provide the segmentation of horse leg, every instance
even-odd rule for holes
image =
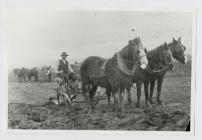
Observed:
[[[82,91],[82,95],[85,96],[86,94],[86,88],[84,83],[82,81],[81,87]]]
[[[106,92],[108,100],[108,105],[112,104],[111,103],[111,100],[110,100],[112,89],[111,91],[111,86],[109,86],[106,88]]]
[[[119,96],[118,92],[119,93],[120,92],[120,88],[116,88],[114,86],[112,91],[115,105],[113,108],[115,111],[119,109],[120,109]]]
[[[90,86],[90,85],[83,82],[82,83],[81,87],[82,91],[82,94],[85,98],[87,95],[87,89],[89,92]]]
[[[20,77],[18,74],[18,78],[19,84],[21,82]]]
[[[125,88],[123,87],[121,87],[119,92],[119,96],[120,106],[119,108],[121,112],[123,108],[123,93],[125,90]]]
[[[35,78],[35,82],[39,81],[38,80],[38,75],[36,75]]]
[[[131,88],[131,84],[129,84],[126,90],[127,90],[127,99],[129,104],[133,103],[132,102],[131,95],[131,90],[130,92]]]
[[[93,100],[93,98],[97,89],[98,86],[93,85],[90,91],[90,100],[91,108],[94,109],[95,107]]]
[[[57,94],[57,96],[58,106],[60,103],[60,95],[58,87],[56,90]]]
[[[160,101],[161,91],[163,80],[163,78],[159,78],[158,80],[157,91],[157,102],[158,104],[162,104],[162,103],[161,99]]]
[[[29,74],[28,79],[30,83],[31,80],[31,76]]]
[[[153,99],[152,101],[153,95],[155,84],[155,79],[152,79],[150,82],[150,91],[149,100],[150,104],[153,104]]]
[[[23,80],[24,78],[24,82],[26,82],[26,75],[24,75]]]
[[[137,82],[136,84],[137,88],[136,86],[137,90],[137,102],[136,107],[139,108],[140,106],[140,102],[141,92],[141,88],[142,82]]]
[[[144,82],[144,86],[145,98],[145,103],[146,107],[151,106],[149,101],[148,100],[148,91],[149,81],[148,80]]]
[[[21,82],[23,83],[24,82],[23,78],[23,74],[21,77]]]
[[[20,83],[22,83],[22,76],[20,76]]]
[[[25,82],[24,78],[24,74],[22,77],[23,82]]]

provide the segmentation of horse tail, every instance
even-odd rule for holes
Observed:
[[[105,61],[105,59],[100,57],[95,56],[91,56],[87,58],[86,58],[81,65],[80,70],[81,79],[82,83],[82,93],[86,94],[85,93],[88,89],[93,90],[90,88],[96,88],[96,87],[98,84],[99,79],[100,75],[101,67]]]
[[[88,63],[87,58],[81,65],[80,70],[81,80],[81,84],[82,94],[85,95],[86,95],[87,89],[88,91],[87,86],[90,86],[90,80],[88,72],[88,66],[87,68]]]

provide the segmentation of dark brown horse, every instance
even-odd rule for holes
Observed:
[[[19,83],[26,82],[27,74],[27,69],[23,67],[24,68],[19,69],[21,68],[18,68],[14,69],[14,73],[18,78]]]
[[[93,98],[97,89],[98,85],[99,86],[106,88],[106,93],[108,97],[108,103],[110,103],[110,97],[112,92],[113,95],[115,103],[120,110],[122,107],[122,92],[126,89],[127,85],[131,82],[131,78],[135,71],[138,63],[139,64],[140,63],[142,67],[146,65],[147,65],[148,62],[145,54],[144,49],[141,43],[140,38],[135,38],[134,40],[130,40],[128,45],[125,47],[111,58],[107,60],[103,58],[94,56],[88,57],[82,64],[80,70],[82,82],[82,90],[84,95],[88,90],[92,107],[94,106],[93,103]]]
[[[186,48],[185,47],[181,42],[181,38],[180,38],[177,40],[176,41],[173,37],[173,42],[172,42],[167,46],[170,48],[172,55],[172,57],[178,61],[183,64],[186,64],[187,62],[187,58],[184,52],[185,52]],[[162,104],[162,102],[160,98],[161,94],[161,89],[164,77],[167,71],[166,69],[164,73],[165,74],[161,73],[158,75],[157,94],[157,102],[158,104]],[[155,84],[155,82],[156,78],[150,81],[150,90],[149,101],[152,105],[153,104],[152,97],[153,99],[153,95]],[[149,87],[146,84],[147,88]],[[148,95],[147,93],[146,95]]]
[[[179,37],[178,41],[174,39],[172,40],[174,41],[167,45],[165,43],[164,46],[166,45],[169,50],[170,50],[172,55],[171,56],[169,51],[166,52],[165,50],[164,54],[168,61],[164,63],[164,62],[157,61],[158,59],[156,58],[160,58],[162,60],[163,57],[158,57],[158,53],[155,53],[155,50],[151,51],[147,53],[147,57],[149,62],[149,64],[146,70],[137,69],[135,74],[134,74],[132,82],[135,83],[136,83],[137,91],[137,105],[139,108],[140,104],[141,88],[142,82],[144,82],[145,98],[146,106],[154,104],[153,103],[152,98],[155,85],[155,81],[157,81],[157,103],[160,104],[163,102],[160,100],[161,90],[162,85],[164,77],[167,71],[171,69],[173,67],[171,63],[172,62],[171,59],[172,57],[184,64],[186,63],[186,57],[184,53],[185,49],[184,45],[182,45],[181,40]],[[131,100],[130,85],[127,90],[128,92],[128,101],[131,102]],[[148,93],[148,87],[150,83],[150,96]]]
[[[29,80],[30,82],[31,80],[31,78],[34,77],[34,80],[35,82],[38,81],[38,71],[36,67],[33,67],[35,68],[30,68],[32,69],[28,70],[27,76]]]

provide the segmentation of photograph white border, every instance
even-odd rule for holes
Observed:
[[[191,109],[190,114],[191,112],[191,122],[194,122],[194,111],[195,85],[195,57],[196,39],[196,9],[154,9],[136,9],[134,10],[126,8],[94,8],[70,7],[61,7],[63,8],[57,7],[32,7],[30,8],[38,9],[42,9],[61,10],[71,10],[69,11],[76,10],[82,10],[87,11],[85,10],[106,11],[124,11],[143,12],[191,12],[192,14],[193,19],[192,20],[193,23],[192,28],[192,35],[193,33],[192,40],[192,67],[191,86]],[[128,133],[128,134],[136,132],[140,133],[144,131],[120,131],[122,130],[111,131],[105,130],[104,133],[108,132],[112,134],[113,133],[124,133],[124,134]],[[38,132],[36,131],[40,132],[41,130],[20,130],[7,129],[7,127],[5,127],[4,127],[6,131],[13,132],[19,132],[23,131],[23,133],[33,131]],[[57,133],[60,131],[71,131],[71,133],[78,132],[78,130],[46,130],[42,130],[42,132],[45,133],[49,132],[54,133],[56,132]],[[191,131],[189,132],[185,132],[183,133],[189,134],[191,133],[192,135],[194,132],[194,123],[191,123]],[[154,132],[156,133],[160,133],[159,132],[163,134],[166,132],[162,131],[145,131],[143,132],[154,134]],[[85,133],[89,131],[94,131],[103,133],[103,130],[79,130],[80,131]],[[5,125],[7,126],[8,122],[8,120],[4,121],[6,122]],[[8,107],[7,105],[7,110],[6,114],[8,114]],[[176,132],[180,134],[178,135],[182,134],[182,132]],[[166,131],[167,134],[170,131]],[[172,135],[175,132],[171,132]],[[8,95],[7,97],[7,102],[8,100]]]
[[[75,6],[73,7],[57,7],[58,9],[62,8],[72,10],[123,10],[132,11],[130,10],[136,11],[161,11],[161,10],[169,12],[170,10],[174,12],[178,10],[182,12],[188,12],[185,10],[190,10],[193,12],[194,16],[193,24],[194,28],[193,33],[192,52],[192,80],[191,85],[192,83],[191,93],[192,91],[191,100],[191,119],[194,119],[195,105],[195,81],[196,83],[195,74],[196,70],[195,67],[196,62],[194,61],[196,58],[196,10],[195,8],[164,8],[139,8],[135,7],[135,10],[131,7],[113,7],[115,8],[109,7],[102,8],[98,7],[85,7]],[[122,131],[99,131],[95,130],[91,131],[87,130],[79,130],[79,134],[87,134],[91,135],[95,133],[95,132],[99,134],[110,134],[115,135],[113,134],[120,135],[135,135],[135,136],[144,134],[153,135],[169,135],[173,136],[179,135],[183,135],[183,136],[187,134],[189,135],[193,135],[194,133],[194,123],[191,123],[191,132],[179,132],[173,131],[175,132],[152,131],[144,131],[142,134],[142,131]],[[46,133],[50,134],[50,133],[54,134],[55,133],[59,134],[63,133],[70,134],[78,134],[78,130],[10,130],[6,129],[7,127],[7,120],[6,123],[4,122],[4,126],[3,128],[5,133],[32,133],[30,134],[37,133]],[[7,94],[8,91],[8,85],[4,86],[4,90]],[[7,79],[5,80],[4,78],[4,82],[7,81],[8,83],[8,76],[7,74],[3,77]],[[5,61],[4,64],[4,68],[8,67],[7,66],[7,62]],[[7,119],[7,116],[4,116],[4,120]],[[54,7],[44,7],[47,8],[56,8]],[[7,69],[3,71],[7,73]],[[4,60],[7,60],[5,55]],[[6,108],[6,114],[8,108]],[[192,120],[191,122],[195,122],[195,119],[194,121]],[[45,8],[43,7],[38,7],[41,8]],[[6,103],[7,107],[8,103]],[[37,6],[32,6],[35,7]],[[6,51],[5,49],[4,52]]]

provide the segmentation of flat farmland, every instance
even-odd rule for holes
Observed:
[[[11,129],[67,129],[92,130],[96,129],[101,130],[144,130],[175,131],[184,131],[188,120],[190,119],[190,109],[191,87],[191,76],[185,77],[175,77],[165,78],[162,89],[162,101],[165,103],[162,105],[155,105],[154,107],[146,108],[144,104],[144,91],[142,88],[141,104],[141,108],[136,108],[135,104],[136,102],[136,89],[131,89],[132,94],[133,104],[128,106],[125,96],[124,108],[122,112],[114,112],[112,106],[108,106],[106,101],[100,101],[94,110],[91,110],[88,104],[74,104],[71,108],[61,105],[47,104],[50,97],[56,97],[56,91],[54,90],[57,86],[56,83],[23,83],[9,82],[8,93],[8,128]],[[156,97],[156,89],[154,95],[154,101]]]

